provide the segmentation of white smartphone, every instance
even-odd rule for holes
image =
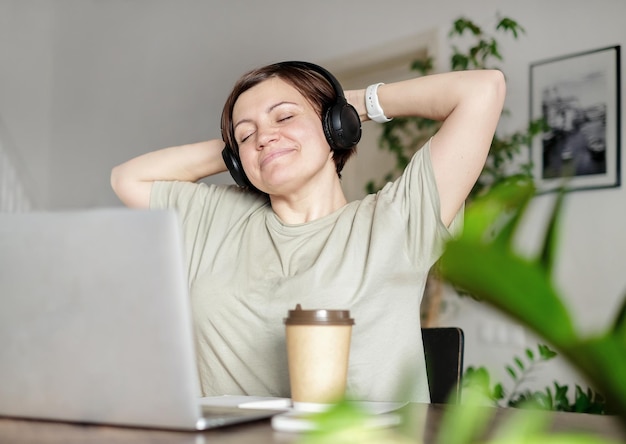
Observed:
[[[274,430],[286,432],[297,432],[312,431],[317,429],[317,424],[315,420],[315,413],[292,410],[284,413],[278,414],[272,417],[271,423]],[[382,414],[370,415],[364,425],[364,427],[371,428],[379,428],[395,426],[401,424],[401,415],[394,413],[384,413]]]

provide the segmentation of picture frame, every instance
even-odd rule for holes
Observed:
[[[577,190],[617,187],[621,186],[620,158],[621,154],[620,49],[619,45],[562,56],[530,64],[530,120],[534,121],[543,118],[549,128],[534,139],[530,150],[533,175],[538,193],[552,192],[563,187],[568,191]]]

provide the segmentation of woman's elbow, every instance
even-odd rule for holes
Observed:
[[[113,167],[111,171],[110,178],[110,184],[112,189],[117,196],[121,198],[120,193],[122,192],[123,188],[124,177],[121,165],[116,165],[118,166]]]
[[[116,195],[124,205],[134,208],[149,208],[149,202],[152,182],[144,182],[130,177],[122,164],[114,167],[111,171],[110,180],[110,184],[112,189]]]
[[[491,69],[486,71],[486,75],[488,76],[488,81],[490,85],[490,88],[493,93],[494,103],[502,109],[505,99],[506,95],[506,80],[503,72],[499,70],[495,69]]]

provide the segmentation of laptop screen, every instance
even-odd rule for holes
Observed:
[[[78,211],[0,214],[0,362],[0,415],[99,423],[182,428],[194,428],[198,420],[199,408],[196,401],[200,394],[196,368],[187,284],[183,269],[182,245],[178,219],[174,212],[116,208]]]

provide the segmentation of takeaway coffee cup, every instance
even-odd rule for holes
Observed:
[[[352,328],[354,322],[348,310],[327,310],[323,309],[305,310],[298,304],[294,310],[289,310],[288,317],[284,319],[286,330],[286,339],[291,395],[294,408],[302,410],[320,410],[328,405],[341,399],[345,395]]]

